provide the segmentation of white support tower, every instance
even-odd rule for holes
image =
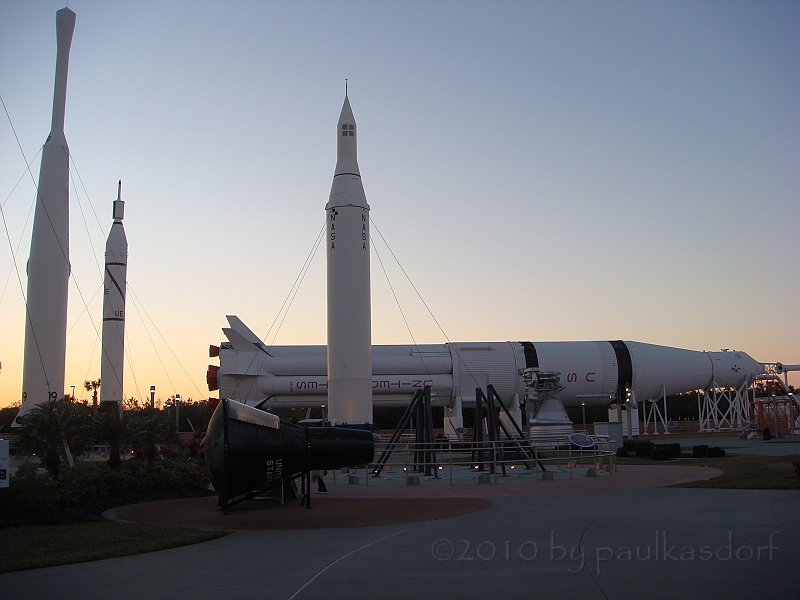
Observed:
[[[327,297],[327,368],[328,420],[335,425],[363,426],[372,424],[372,365],[369,212],[357,161],[357,128],[347,95],[337,125],[337,162],[329,200],[326,207]]]
[[[743,430],[750,421],[750,403],[748,391],[750,383],[748,378],[738,387],[720,387],[715,379],[702,396],[698,391],[698,403],[700,422],[700,432],[731,430]]]
[[[56,12],[57,52],[51,130],[42,150],[42,155],[27,273],[26,321],[25,330],[22,402],[15,424],[32,408],[51,399],[58,399],[64,392],[68,288],[70,272],[69,253],[69,151],[64,130],[69,55],[76,18],[76,14],[66,7]]]
[[[661,397],[649,400],[645,403],[644,418],[644,435],[649,434],[649,424],[653,423],[653,435],[659,435],[658,427],[660,422],[664,434],[669,433],[667,423],[667,403],[665,386],[662,386],[662,390]],[[663,400],[663,414],[658,405],[659,400]]]

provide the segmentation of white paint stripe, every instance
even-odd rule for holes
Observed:
[[[410,530],[407,529],[385,537],[367,544],[348,553],[342,556],[328,565],[309,580],[292,595],[288,600],[292,600],[316,579],[329,569],[338,563],[351,555],[356,553],[368,547],[381,542],[385,540],[406,532]]]

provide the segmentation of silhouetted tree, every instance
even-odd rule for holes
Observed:
[[[108,445],[109,453],[108,463],[110,468],[114,470],[119,470],[121,465],[121,452],[123,445],[127,442],[130,437],[128,414],[122,413],[116,409],[99,414],[94,421],[94,433],[97,440]]]
[[[84,387],[86,391],[93,392],[93,407],[96,411],[98,403],[98,395],[97,391],[101,384],[101,380],[99,379],[97,380],[88,380],[84,382]]]
[[[19,445],[22,450],[39,455],[41,462],[54,478],[58,477],[62,451],[67,444],[76,453],[81,453],[92,435],[92,418],[91,409],[85,404],[74,401],[71,397],[65,396],[60,399],[50,400],[35,407],[22,417]]]
[[[130,411],[127,416],[127,421],[130,438],[133,445],[141,448],[143,456],[147,461],[149,466],[153,465],[158,454],[158,446],[165,444],[180,444],[180,439],[175,431],[173,424],[164,411],[151,408],[146,408],[138,410]]]

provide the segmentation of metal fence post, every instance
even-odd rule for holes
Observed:
[[[452,487],[453,483],[453,475],[452,452],[452,442],[448,440],[448,446],[449,468],[450,484]]]

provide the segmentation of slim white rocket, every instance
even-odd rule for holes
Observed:
[[[357,129],[347,94],[337,126],[337,162],[329,200],[327,207],[327,365],[328,419],[335,425],[360,425],[372,423],[372,382],[369,211],[357,161]]]
[[[115,408],[121,411],[123,396],[124,343],[126,288],[128,245],[122,221],[124,217],[124,203],[121,199],[121,182],[120,180],[117,199],[113,204],[113,223],[106,243],[102,343],[100,405],[102,411]]]
[[[69,253],[69,151],[64,132],[64,124],[69,56],[76,16],[70,9],[64,8],[56,12],[57,44],[57,56],[51,130],[43,148],[33,226],[30,255],[27,267],[27,303],[24,354],[22,404],[17,419],[35,406],[64,394],[68,285],[70,272]]]

